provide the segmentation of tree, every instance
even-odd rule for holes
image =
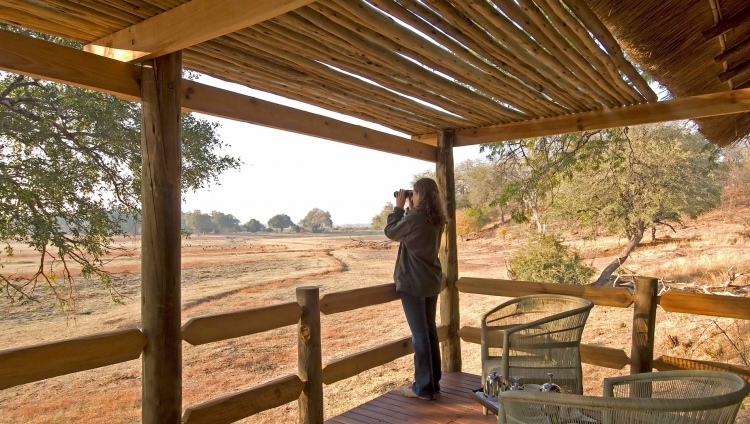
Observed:
[[[211,215],[203,213],[199,210],[193,210],[195,211],[183,213],[186,225],[191,232],[202,234],[212,233],[220,229],[219,228],[213,219]]]
[[[324,211],[318,208],[314,208],[308,212],[308,213],[299,223],[300,226],[311,229],[312,232],[323,232],[327,228],[333,227],[330,212]]]
[[[269,219],[268,224],[269,228],[277,229],[283,232],[283,229],[290,227],[294,225],[292,221],[288,215],[282,214],[278,214]]]
[[[387,218],[389,214],[393,212],[394,206],[392,202],[387,202],[379,214],[373,217],[371,221],[371,228],[375,230],[384,230],[387,224]]]
[[[113,237],[129,233],[122,223],[139,220],[141,192],[140,104],[117,99],[111,95],[10,74],[2,74],[0,78],[0,217],[0,242],[4,243],[7,256],[14,254],[10,242],[25,243],[38,252],[40,265],[31,278],[19,279],[4,273],[0,274],[0,289],[10,301],[33,299],[37,281],[43,281],[64,309],[72,307],[74,288],[69,265],[76,263],[84,277],[97,276],[115,300],[119,299],[109,273],[103,269],[104,256],[119,249],[113,245]],[[195,190],[217,181],[219,175],[226,170],[239,167],[241,161],[232,157],[215,154],[226,145],[216,136],[218,125],[189,114],[182,114],[183,175],[182,191]],[[80,43],[1,24],[0,28],[22,33],[80,49]]]
[[[434,168],[432,169],[428,169],[420,173],[414,175],[409,188],[413,187],[416,182],[417,181],[422,178],[429,178],[435,180],[436,180],[436,172]]]
[[[264,225],[255,219],[251,219],[242,226],[244,230],[252,233],[256,233],[263,230],[265,227]]]
[[[240,230],[240,221],[234,215],[230,214],[226,214],[216,211],[211,211],[211,218],[214,223],[218,229],[222,232],[235,232]]]
[[[675,224],[682,224],[682,216],[694,217],[718,206],[721,199],[721,190],[724,171],[719,165],[719,150],[690,127],[674,124],[656,124],[608,131],[604,137],[593,138],[585,150],[585,156],[572,167],[571,177],[561,181],[551,213],[561,221],[572,221],[596,231],[601,227],[627,238],[628,242],[617,257],[605,267],[595,284],[605,285],[638,245],[647,229],[662,225],[673,230]]]

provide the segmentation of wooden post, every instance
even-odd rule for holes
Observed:
[[[298,328],[298,375],[305,383],[304,389],[298,400],[299,410],[299,423],[304,424],[323,424],[323,387],[320,315],[319,287],[297,287],[296,292],[298,302],[303,309]]]
[[[448,338],[443,342],[442,357],[442,370],[449,372],[460,372],[462,367],[460,339],[458,335],[458,330],[460,326],[459,293],[456,287],[458,276],[456,216],[455,187],[453,153],[454,131],[445,131],[437,133],[437,154],[436,177],[441,196],[446,208],[448,221],[444,232],[439,254],[442,267],[443,278],[445,282],[445,287],[440,295],[441,324],[448,328]]]
[[[631,374],[634,374],[653,371],[653,359],[656,313],[656,309],[658,301],[658,278],[637,277],[635,284],[635,296],[632,335],[631,360]]]
[[[142,113],[141,137],[142,141],[142,308],[142,330],[148,341],[142,355],[142,422],[148,424],[179,423],[181,419],[181,390],[182,386],[180,293],[181,245],[181,114],[180,104],[181,52],[175,52],[144,64],[141,71]]]

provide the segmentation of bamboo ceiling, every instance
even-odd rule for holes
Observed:
[[[411,135],[434,133],[438,130],[472,128],[655,101],[656,96],[624,56],[613,36],[582,0],[322,0],[246,29],[193,46],[182,53],[185,68],[383,125]],[[0,21],[88,43],[182,4],[182,0],[0,0]]]

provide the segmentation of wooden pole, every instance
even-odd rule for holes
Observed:
[[[142,359],[142,423],[147,424],[179,423],[181,419],[181,319],[180,315],[181,223],[181,129],[180,112],[181,52],[175,52],[144,64],[141,73],[142,115],[142,272],[142,330],[147,340]]]
[[[653,368],[653,362],[654,340],[656,316],[656,309],[658,301],[658,278],[637,277],[635,285],[635,296],[632,335],[631,360],[631,374],[648,372],[652,372]]]
[[[298,328],[298,375],[306,384],[298,400],[299,410],[299,423],[304,424],[323,424],[323,384],[320,317],[319,287],[297,287],[296,292],[298,302],[303,309]]]
[[[441,325],[448,327],[448,338],[443,342],[442,357],[442,370],[449,372],[461,372],[462,366],[460,340],[458,334],[460,324],[459,295],[456,283],[458,275],[456,217],[455,189],[453,151],[454,131],[445,131],[437,133],[437,156],[436,177],[441,196],[446,208],[448,220],[439,252],[445,286],[440,296]]]

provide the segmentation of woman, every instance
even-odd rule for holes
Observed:
[[[395,210],[388,217],[385,234],[389,239],[400,242],[397,260],[394,272],[394,279],[412,335],[414,349],[415,379],[413,384],[402,387],[401,392],[406,396],[431,401],[440,390],[441,366],[438,336],[435,322],[437,301],[442,279],[441,266],[438,255],[443,228],[446,222],[446,215],[434,179],[422,178],[415,183],[410,201],[411,209],[406,216],[404,208],[407,198],[404,189],[397,193]]]

